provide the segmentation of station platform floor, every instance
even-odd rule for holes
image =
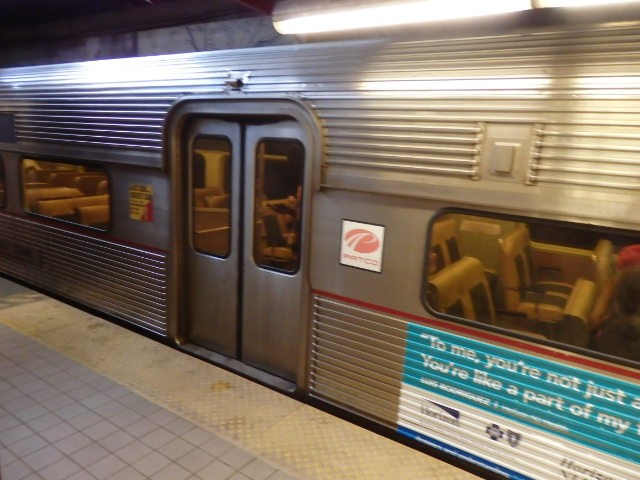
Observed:
[[[418,479],[441,480],[470,480],[480,478],[420,452],[131,331],[0,277],[0,479],[5,480],[356,480],[399,480]]]

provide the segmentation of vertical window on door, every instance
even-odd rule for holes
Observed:
[[[225,258],[230,253],[231,205],[230,201],[231,187],[231,145],[228,139],[223,137],[198,137],[193,144],[191,159],[192,219],[192,235],[194,248],[201,252]]]
[[[257,146],[256,153],[254,228],[254,260],[258,266],[292,273],[299,269],[302,219],[302,189],[304,174],[304,147],[299,141],[286,139],[262,139]]]

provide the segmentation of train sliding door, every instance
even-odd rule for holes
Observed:
[[[187,226],[183,230],[188,237],[184,239],[186,276],[185,294],[186,336],[188,342],[290,381],[295,381],[301,366],[305,342],[304,313],[308,288],[304,284],[303,236],[307,155],[304,132],[295,121],[286,119],[259,124],[208,119],[191,121],[185,139],[188,146],[183,204]]]

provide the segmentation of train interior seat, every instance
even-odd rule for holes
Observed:
[[[431,231],[430,256],[430,268],[432,274],[443,269],[443,268],[460,259],[460,250],[456,234],[456,221],[452,218],[445,218],[435,222]]]
[[[495,320],[495,310],[489,286],[482,263],[474,257],[465,256],[443,268],[443,269],[429,277],[427,288],[428,303],[437,311],[480,322],[493,324]]]
[[[530,238],[527,227],[521,225],[501,240],[501,272],[498,283],[501,287],[502,293],[501,299],[505,309],[527,313],[528,317],[535,316],[545,321],[557,321],[572,290],[572,285],[562,282],[535,282],[535,268],[531,253]]]
[[[98,193],[98,187],[101,182],[105,181],[105,174],[84,174],[82,175],[77,175],[73,180],[71,186],[78,189],[88,196],[97,195]]]
[[[230,210],[230,198],[228,194],[224,193],[223,189],[217,186],[205,187],[194,188],[193,193],[193,201],[194,203],[193,214],[194,243],[196,248],[206,252],[224,255],[228,252],[229,246]]]
[[[100,195],[107,194],[109,193],[109,189],[108,180],[103,178],[103,179],[99,181],[96,187],[96,195]]]
[[[593,251],[593,257],[596,271],[595,276],[596,283],[599,288],[603,288],[607,284],[612,281],[616,272],[615,263],[614,246],[610,240],[600,239],[597,243]]]
[[[90,205],[80,206],[76,208],[78,220],[80,224],[101,228],[105,228],[108,226],[110,218],[110,208],[108,204],[104,205]]]
[[[564,341],[568,343],[581,345],[587,342],[589,327],[589,314],[596,297],[596,283],[581,277],[573,285],[561,282],[537,282],[535,278],[535,269],[531,255],[530,238],[528,230],[525,225],[521,225],[505,236],[501,242],[501,270],[498,276],[496,298],[499,308],[507,314],[523,315],[523,325],[531,324],[551,339]]]
[[[194,198],[194,207],[210,207],[211,199],[212,198],[224,195],[224,193],[220,187],[203,187],[201,188],[196,188],[193,190]]]
[[[80,190],[68,187],[46,187],[48,188],[26,189],[24,192],[24,203],[26,211],[37,211],[37,202],[44,200],[60,199],[80,197],[85,195]]]
[[[75,171],[67,171],[63,172],[51,172],[47,180],[48,185],[52,187],[73,187],[73,184],[76,177],[79,176],[79,173]]]
[[[109,195],[80,196],[38,200],[32,210],[37,213],[60,219],[67,220],[89,225],[94,225],[97,223],[105,223],[95,221],[96,216],[100,210],[103,216],[106,215],[106,221],[108,224],[109,206]],[[80,219],[83,217],[80,214],[79,209],[85,207],[95,207],[99,207],[94,210],[92,217],[92,223],[86,223]],[[89,214],[85,214],[85,218],[89,218]]]
[[[40,166],[33,161],[24,170],[23,176],[24,186],[24,202],[26,210],[62,218],[71,216],[76,213],[72,211],[76,205],[72,202],[53,202],[40,204],[41,201],[72,199],[80,197],[92,198],[105,196],[108,203],[108,180],[104,172],[94,171],[79,171],[75,168],[37,168]],[[90,199],[88,203],[96,203]],[[105,203],[101,199],[98,203]]]
[[[261,251],[261,261],[268,264],[273,264],[277,266],[283,266],[292,262],[296,259],[296,254],[289,245],[284,235],[284,226],[281,218],[275,213],[262,215],[262,220],[264,244]]]
[[[605,239],[601,239],[597,243],[593,251],[593,258],[595,270],[595,275],[594,279],[597,286],[597,296],[590,317],[590,329],[595,330],[599,328],[602,323],[607,312],[611,305],[617,279],[616,272],[616,263],[613,243]]]
[[[33,164],[24,169],[23,177],[23,181],[28,182],[34,182],[43,183],[51,187],[50,177],[54,174],[63,173],[73,173],[77,174],[77,171],[73,169],[49,168],[36,168]]]

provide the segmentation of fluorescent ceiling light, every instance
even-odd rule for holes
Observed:
[[[632,3],[637,3],[638,0],[538,0],[537,4],[538,8],[555,7],[574,7],[593,6],[613,4]]]
[[[280,34],[297,34],[329,32],[419,23],[435,21],[476,17],[526,10],[531,8],[531,0],[433,0],[394,2],[383,4],[370,3],[336,8],[311,9],[301,10],[300,1],[279,1],[274,10],[274,26]]]

